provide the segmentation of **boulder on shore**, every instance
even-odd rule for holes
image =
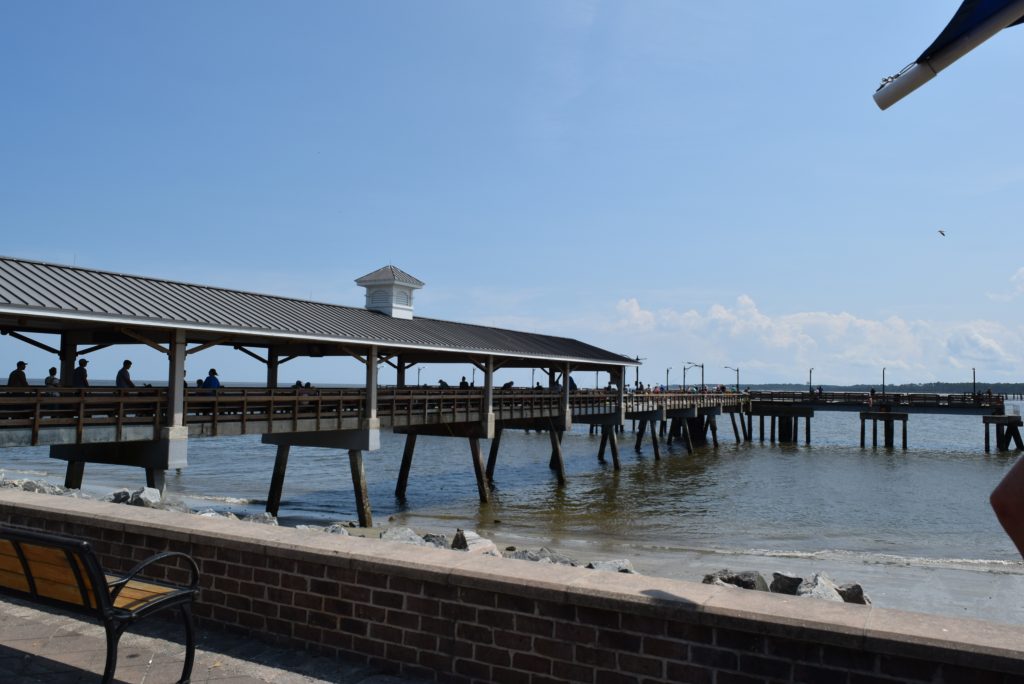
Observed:
[[[631,561],[627,559],[616,559],[618,560],[594,561],[587,564],[585,568],[602,571],[623,573],[628,574],[637,574],[632,565]]]
[[[844,602],[863,605],[871,605],[871,602],[867,595],[865,594],[861,585],[854,583],[840,585],[837,590]]]
[[[456,533],[452,541],[451,549],[456,550],[463,550],[473,554],[482,555],[500,555],[496,546],[493,542],[480,536],[475,531],[457,529]]]
[[[810,578],[803,581],[798,588],[796,595],[802,597],[815,598],[839,602],[843,602],[843,599],[839,592],[836,584],[826,573],[816,573]]]
[[[716,584],[716,581],[746,589],[769,592],[768,584],[760,573],[753,571],[732,572],[726,568],[704,576],[703,583],[708,584]]]
[[[803,578],[791,574],[785,573],[774,572],[772,581],[768,588],[770,592],[791,595],[796,595],[799,587],[803,583]]]
[[[388,541],[393,541],[420,546],[427,545],[421,536],[408,527],[393,527],[386,529],[380,533],[380,539]]]

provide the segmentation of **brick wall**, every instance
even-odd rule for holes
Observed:
[[[890,682],[1024,682],[1024,628],[779,596],[671,580],[484,557],[420,547],[5,490],[0,492],[0,520],[90,539],[107,568],[123,571],[154,552],[169,550],[191,554],[200,566],[203,590],[195,611],[202,623],[243,631],[259,638],[323,653],[361,660],[402,673],[452,682],[585,682],[597,684],[672,682],[716,683],[815,682],[862,684]],[[185,580],[183,568],[166,567],[165,579]]]

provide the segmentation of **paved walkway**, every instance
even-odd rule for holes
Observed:
[[[105,658],[105,634],[101,625],[54,612],[41,610],[16,600],[1,598],[0,603],[0,682],[7,684],[91,684],[100,682]],[[274,647],[235,635],[198,629],[196,659],[191,678],[193,684],[215,683],[220,684],[392,684],[421,681],[387,676],[365,666]],[[115,681],[124,684],[171,684],[179,679],[184,659],[183,632],[180,622],[151,619],[125,633],[120,641]]]

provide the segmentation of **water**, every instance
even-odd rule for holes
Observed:
[[[629,558],[640,573],[699,581],[703,574],[722,567],[803,573],[825,571],[840,582],[859,581],[879,606],[1024,624],[1024,564],[987,506],[988,494],[1017,457],[983,451],[983,428],[979,417],[912,415],[908,425],[910,450],[860,449],[858,414],[821,412],[812,420],[812,445],[735,444],[728,419],[720,420],[721,447],[688,454],[679,444],[663,449],[661,461],[655,460],[648,440],[636,455],[631,431],[621,436],[621,472],[595,459],[600,438],[581,426],[566,435],[563,444],[568,485],[561,489],[548,465],[550,443],[547,435],[510,430],[503,435],[491,503],[479,504],[468,443],[463,439],[419,437],[405,502],[393,497],[405,437],[384,432],[381,451],[364,454],[370,497],[376,525],[402,525],[451,535],[457,527],[472,529],[504,546],[550,547],[582,560]],[[198,438],[189,442],[189,468],[168,475],[168,493],[197,505],[242,513],[263,511],[276,450],[253,437]],[[293,448],[279,517],[283,525],[356,519],[346,453],[325,449]],[[49,459],[45,447],[0,451],[7,478],[30,477],[63,482],[63,462]],[[142,486],[142,470],[90,464],[86,467],[85,488],[99,494],[121,486]]]

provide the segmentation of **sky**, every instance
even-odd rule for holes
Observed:
[[[1020,381],[1024,326],[1018,314],[1024,290],[1024,237],[1018,227],[1024,195],[1024,165],[1017,141],[1024,96],[1014,64],[1024,63],[1024,28],[1007,29],[884,113],[870,99],[880,80],[913,61],[950,20],[960,0],[872,0],[840,5],[807,0],[696,2],[302,2],[57,3],[9,1],[0,10],[0,254],[357,306],[365,299],[353,280],[390,262],[427,283],[415,298],[416,315],[576,338],[644,361],[641,381],[680,383],[685,362],[703,363],[707,383],[733,383],[738,366],[742,384],[790,382],[841,384],[887,382],[970,381]],[[167,360],[145,346],[98,351],[89,367],[94,377],[113,377],[123,358],[133,358],[135,378],[164,378]],[[189,359],[190,378],[215,365],[226,384],[264,378],[261,364],[231,349],[212,349]],[[360,381],[362,372],[352,360],[293,360],[280,376],[323,383]],[[32,378],[56,361],[50,354],[2,336],[0,370],[25,358]],[[469,367],[432,367],[422,371],[422,381],[457,380]]]

